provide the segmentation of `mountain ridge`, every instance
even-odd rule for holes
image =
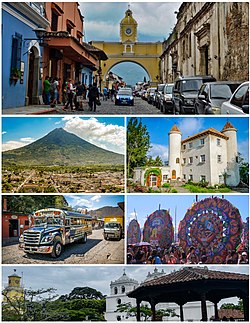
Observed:
[[[30,144],[23,147],[7,151],[2,153],[3,163],[14,163],[24,165],[24,164],[50,166],[50,165],[67,166],[72,165],[72,166],[104,164],[124,164],[124,156],[104,149],[90,143],[74,134],[68,132],[61,128],[56,128],[41,138]]]

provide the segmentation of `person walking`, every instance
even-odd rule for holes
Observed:
[[[69,105],[70,105],[70,107],[72,111],[74,110],[73,107],[73,100],[75,93],[75,88],[71,79],[69,79],[67,86],[67,92],[68,100],[66,104],[62,109],[62,110],[66,111]]]
[[[80,83],[82,82],[78,82],[76,86],[76,90],[75,103],[76,110],[80,110],[84,111],[83,107],[83,103],[84,97],[85,88],[83,84]]]
[[[89,99],[89,103],[90,111],[92,111],[96,112],[96,102],[98,98],[99,100],[99,91],[97,87],[97,83],[95,81],[92,86],[89,89],[88,97]]]
[[[46,76],[46,77],[43,83],[43,86],[44,90],[43,88],[44,96],[44,103],[47,105],[51,104],[50,103],[50,87],[51,85],[49,81],[49,76]]]

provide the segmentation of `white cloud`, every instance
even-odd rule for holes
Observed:
[[[28,137],[30,138],[20,138],[20,139],[16,141],[12,140],[6,142],[2,144],[2,151],[6,151],[20,148],[25,146],[35,141],[35,140],[36,139]]]
[[[91,201],[98,202],[100,201],[102,196],[100,195],[96,195],[92,197],[91,200]]]
[[[4,131],[3,130],[2,135],[7,134],[7,133],[8,132]]]
[[[125,128],[122,126],[107,124],[99,121],[95,118],[86,119],[82,119],[78,116],[74,117],[67,116],[62,119],[65,123],[64,130],[74,134],[87,141],[101,148],[118,153],[123,154],[125,153]]]
[[[191,118],[187,117],[189,118],[184,118],[180,120],[177,124],[177,125],[182,133],[182,139],[186,139],[187,137],[195,134],[203,129],[204,122],[202,119],[198,118]]]
[[[149,150],[147,155],[150,156],[155,159],[159,155],[163,162],[168,160],[168,146],[166,146],[158,144],[152,144],[152,146]]]
[[[59,122],[56,122],[53,124],[57,125],[61,124],[61,121],[57,121]]]
[[[92,209],[94,204],[92,200],[90,199],[83,198],[80,196],[71,195],[69,196],[72,200],[71,203],[72,205],[70,206],[74,207],[78,205],[82,206],[86,206],[88,209]]]

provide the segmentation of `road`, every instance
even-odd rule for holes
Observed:
[[[120,106],[116,106],[114,102],[112,102],[109,98],[106,102],[101,99],[101,106],[98,106],[96,112],[90,111],[89,110],[86,100],[84,107],[84,111],[77,111],[73,112],[68,110],[67,111],[63,111],[61,106],[57,106],[57,114],[71,114],[94,115],[92,114],[101,115],[138,115],[142,114],[149,115],[160,115],[162,114],[159,109],[152,105],[147,103],[147,101],[140,99],[142,98],[135,97],[135,102],[134,106],[125,106],[127,105]]]
[[[71,244],[64,247],[64,251],[59,258],[53,258],[49,255],[38,255],[40,254],[28,255],[26,254],[18,248],[18,244],[7,246],[2,247],[2,263],[5,264],[124,264],[124,239],[119,241],[115,240],[111,240],[107,241],[103,239],[103,229],[99,230],[93,230],[92,235],[88,236],[88,240],[86,244],[78,243]]]

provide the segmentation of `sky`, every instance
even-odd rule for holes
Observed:
[[[179,223],[184,217],[188,208],[190,208],[196,199],[196,195],[183,195],[179,196],[173,195],[170,196],[162,194],[152,195],[135,195],[127,195],[127,210],[126,212],[127,226],[131,220],[137,218],[141,228],[142,229],[146,220],[148,215],[159,209],[159,204],[161,209],[170,210],[170,215],[173,220],[173,225],[175,225],[175,213],[176,215],[176,219],[177,229]],[[249,218],[249,199],[248,195],[224,195],[225,200],[226,199],[236,207],[238,208],[242,218],[244,222],[248,216]],[[198,195],[199,201],[203,199],[212,196],[206,195]],[[223,195],[216,195],[221,198]]]
[[[238,150],[242,155],[246,161],[250,160],[249,159],[249,129],[248,118],[242,118],[232,117],[228,118],[222,117],[178,117],[172,118],[148,117],[146,118],[141,118],[143,125],[146,125],[148,131],[150,135],[150,140],[152,148],[148,151],[148,156],[152,156],[154,159],[158,154],[162,159],[164,161],[168,161],[168,134],[175,122],[182,133],[182,140],[186,139],[187,137],[195,134],[196,133],[211,127],[217,130],[221,131],[228,120],[237,130]]]
[[[87,286],[102,292],[105,295],[110,295],[110,286],[111,280],[115,281],[123,275],[124,266],[90,266],[86,265],[82,266],[58,266],[55,265],[51,266],[4,266],[2,270],[2,278],[3,286],[7,284],[9,275],[13,274],[15,268],[18,276],[23,276],[23,284],[26,289],[31,288],[35,290],[42,288],[46,289],[51,287],[57,289],[56,293],[59,295],[68,294],[72,291],[74,287],[83,287]],[[134,265],[132,266],[127,266],[125,270],[129,277],[141,282],[145,279],[149,271],[151,272],[154,270],[155,266],[138,266]],[[223,266],[207,266],[209,269],[223,271],[236,272],[244,274],[248,274],[248,266],[231,266],[225,265]],[[157,268],[161,271],[163,268],[166,274],[173,271],[173,269],[180,269],[182,266],[160,266]]]
[[[81,12],[84,17],[84,28],[85,40],[86,42],[93,41],[120,41],[119,29],[120,27],[120,21],[125,17],[125,13],[130,3],[130,9],[132,10],[134,19],[138,22],[138,41],[144,42],[145,41],[153,41],[151,42],[162,41],[168,37],[176,22],[176,15],[173,13],[178,10],[182,2],[125,2],[121,1],[119,2],[80,2],[80,8]]]
[[[119,1],[121,2],[80,2],[80,8],[81,12],[84,17],[84,33],[86,42],[93,41],[105,41],[120,42],[120,22],[125,16],[125,12],[128,8],[129,4],[134,18],[138,24],[137,30],[138,42],[155,42],[167,39],[173,28],[176,22],[176,16],[175,12],[179,9],[181,2],[129,2]],[[123,62],[112,68],[111,71],[123,78],[127,85],[134,85],[146,77],[146,81],[148,81],[149,77],[146,71],[140,66],[134,63],[129,63]]]
[[[64,195],[65,198],[70,206],[74,208],[76,206],[83,206],[87,207],[88,210],[93,210],[101,208],[105,206],[110,206],[115,207],[119,206],[116,204],[119,202],[124,202],[124,196],[122,195],[103,195],[105,194],[99,195],[77,195],[74,194],[70,195]]]
[[[113,117],[105,118],[70,116],[64,117],[2,117],[2,150],[5,151],[22,147],[31,143],[43,137],[54,129],[57,128],[62,128],[68,132],[72,133],[85,140],[97,146],[107,150],[122,154],[124,154],[125,146],[125,137],[124,118]]]

